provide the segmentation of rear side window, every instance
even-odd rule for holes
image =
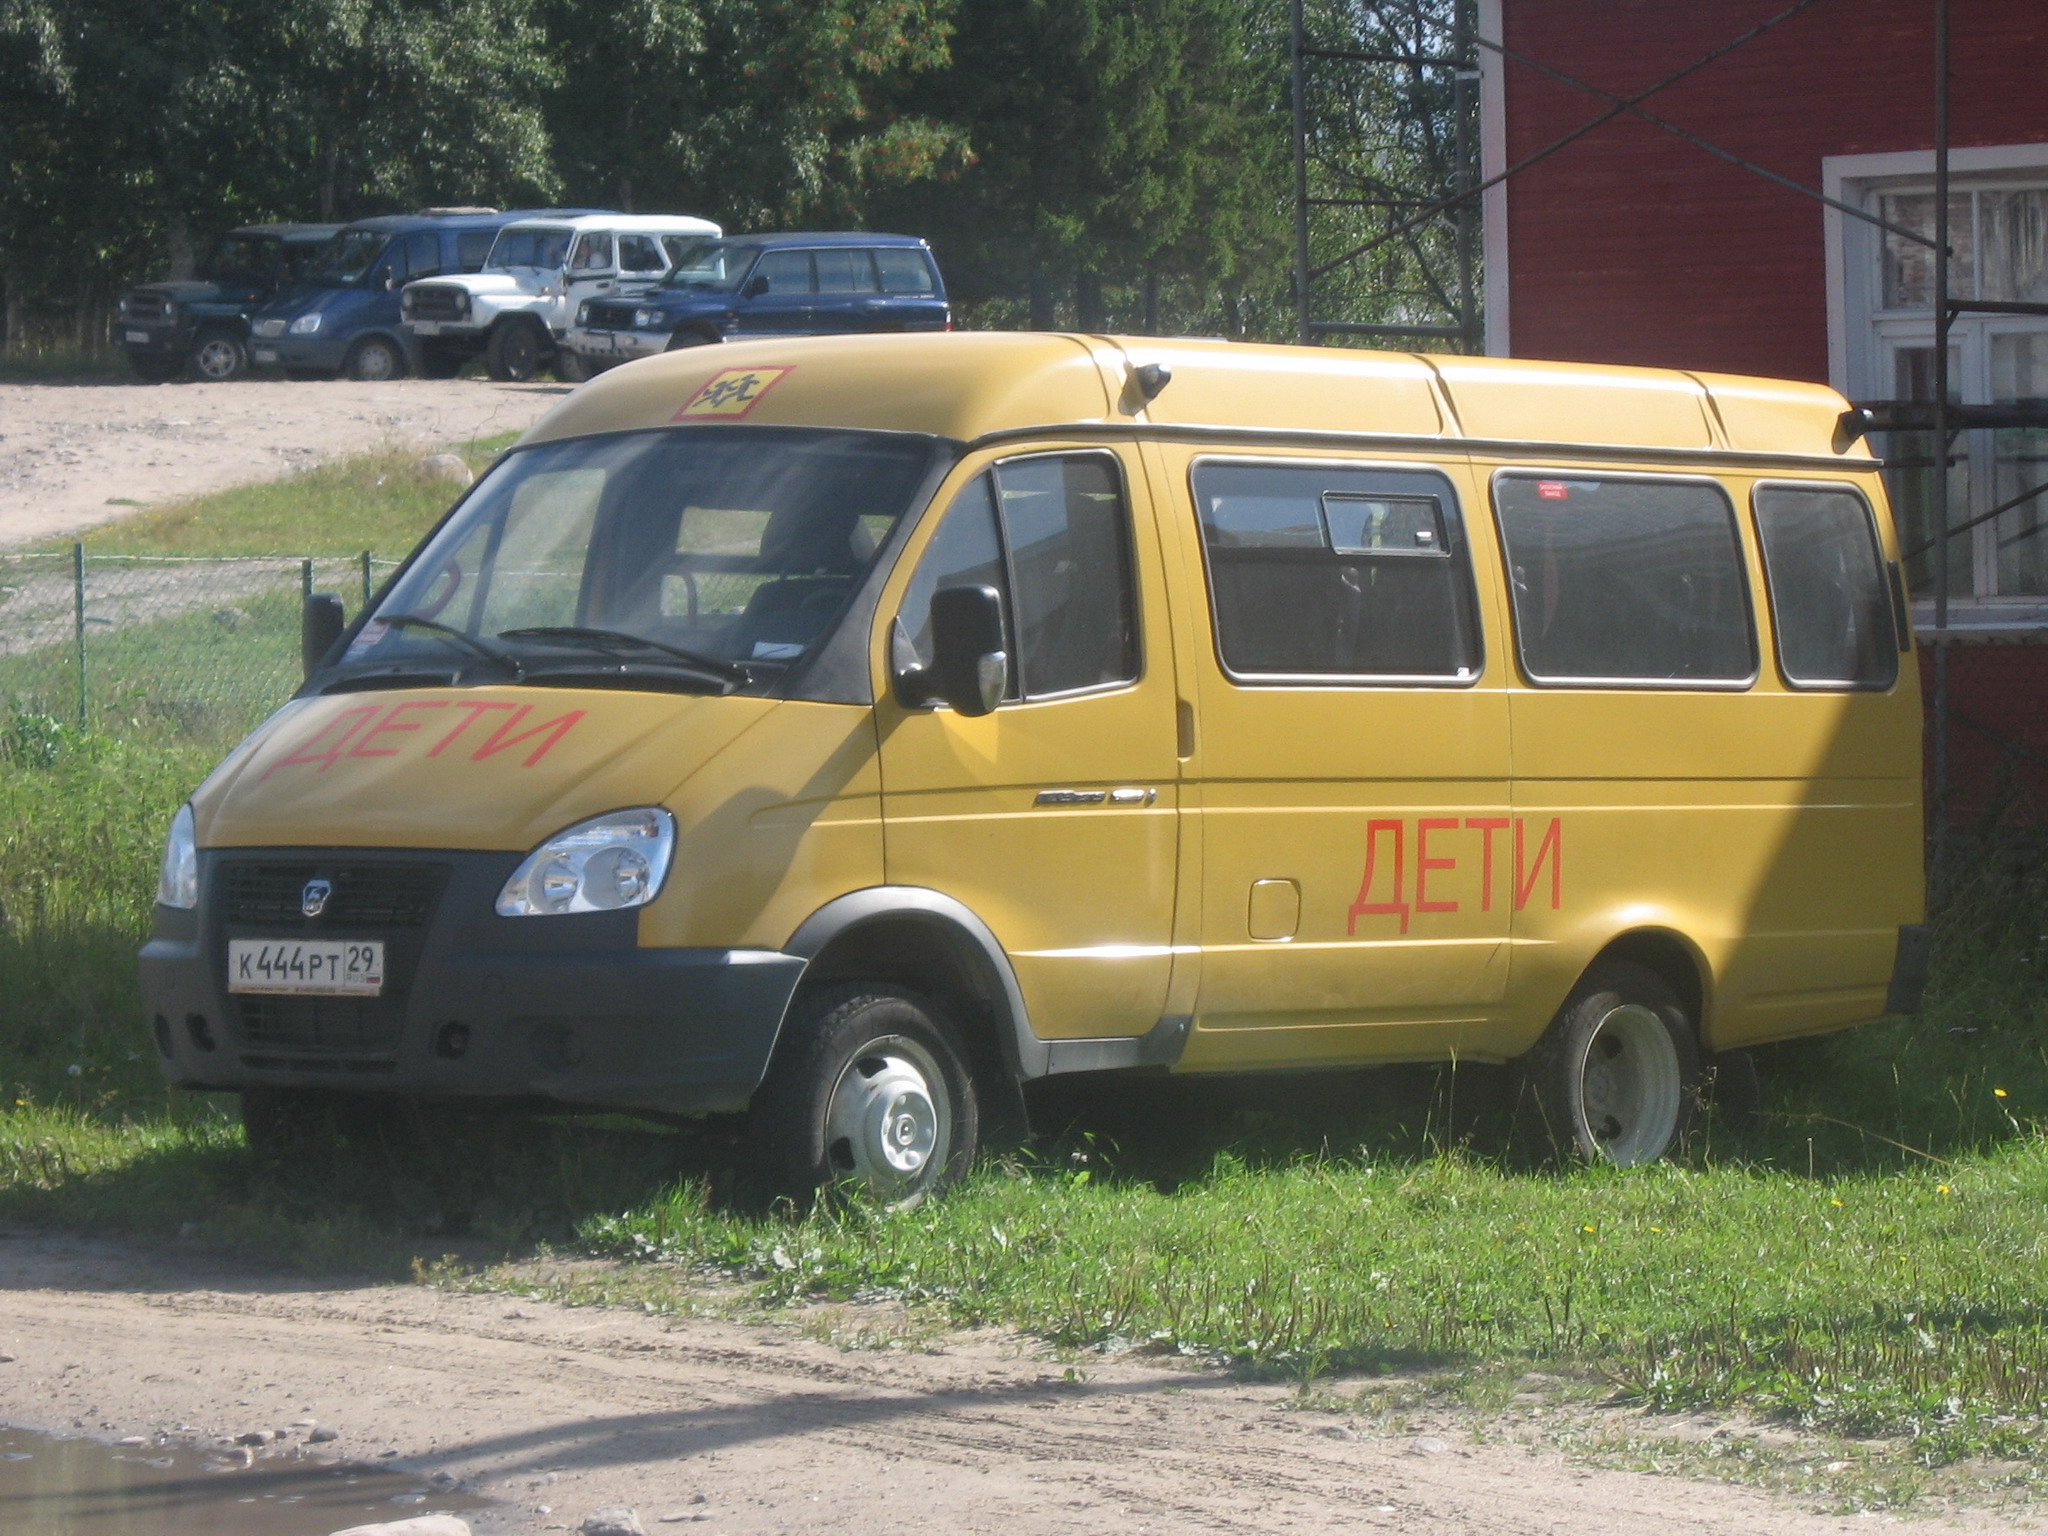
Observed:
[[[876,277],[865,250],[855,249],[829,249],[813,252],[817,290],[821,293],[872,293],[877,291]]]
[[[1100,454],[1035,457],[1003,463],[962,490],[947,512],[906,593],[899,623],[919,662],[930,663],[929,614],[932,593],[952,585],[991,584],[1002,594],[1013,659],[1012,697],[1037,698],[1101,688],[1136,680],[1140,660],[1128,521],[1116,461]]]
[[[1763,551],[1780,669],[1786,681],[1796,686],[1886,688],[1896,679],[1898,650],[1887,582],[1871,510],[1861,495],[1848,487],[1759,484],[1753,493],[1753,505]]]
[[[882,291],[894,294],[931,294],[936,291],[931,270],[922,251],[909,247],[885,247],[874,249],[873,254],[880,276]]]
[[[642,234],[621,234],[618,243],[619,266],[623,270],[638,273],[665,271],[667,264],[654,237]]]
[[[496,238],[494,232],[487,231],[458,233],[456,240],[458,266],[460,271],[470,273],[482,271]]]
[[[812,292],[811,255],[804,251],[770,251],[763,255],[748,280],[750,286],[765,279],[767,293]]]
[[[1315,464],[1202,462],[1193,471],[1193,488],[1205,543],[1219,656],[1227,673],[1241,680],[1288,682],[1342,678],[1457,683],[1477,680],[1484,655],[1467,548],[1452,486],[1436,472]]]
[[[411,235],[404,243],[401,267],[399,254],[394,253],[393,262],[394,269],[401,278],[420,278],[438,275],[441,271],[439,237],[431,232]]]
[[[1504,472],[1494,478],[1494,499],[1507,562],[1517,639],[1524,673],[1536,684],[1611,686],[1706,686],[1747,684],[1756,674],[1756,652],[1747,581],[1733,508],[1718,485],[1701,481]]]

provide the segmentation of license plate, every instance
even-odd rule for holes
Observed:
[[[279,354],[275,349],[257,348],[252,351],[253,360],[258,363],[267,364],[275,364],[279,359]]]
[[[128,330],[123,333],[125,342],[133,344],[146,344],[152,339],[147,331],[135,330]]]
[[[229,947],[229,991],[243,993],[339,995],[379,995],[384,977],[384,942],[375,941],[230,940]]]
[[[440,334],[442,328],[440,322],[428,321],[415,321],[411,323],[411,327],[415,334],[426,336],[432,336]]]

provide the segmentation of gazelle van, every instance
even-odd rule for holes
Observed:
[[[683,1115],[747,1110],[760,1170],[783,1189],[849,1181],[886,1203],[911,1202],[961,1174],[984,1124],[1035,1078],[1082,1072],[1252,1073],[1447,1059],[1515,1062],[1554,1134],[1581,1156],[1634,1164],[1679,1143],[1715,1055],[1916,1007],[1924,966],[1917,676],[1893,530],[1878,476],[1828,389],[1753,379],[1461,358],[1016,333],[791,339],[672,354],[623,367],[570,394],[470,490],[351,625],[331,598],[309,601],[306,686],[220,765],[174,822],[141,976],[168,1079],[243,1093],[253,1139],[279,1138],[298,1117],[398,1095],[515,1098]]]

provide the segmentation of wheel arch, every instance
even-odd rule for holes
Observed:
[[[1632,962],[1659,975],[1675,991],[1694,1025],[1700,1049],[1708,1049],[1709,1011],[1713,1000],[1712,969],[1702,952],[1689,938],[1673,928],[1641,927],[1614,936],[1591,960],[1579,980],[1603,963],[1613,961]]]

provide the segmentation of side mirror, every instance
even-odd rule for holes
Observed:
[[[330,593],[309,593],[304,598],[302,608],[301,641],[303,673],[309,678],[341,636],[345,628],[344,608],[340,597]]]
[[[933,651],[932,682],[934,694],[964,717],[979,717],[991,713],[1003,699],[1009,682],[1009,661],[1004,646],[1002,606],[998,591],[989,585],[949,587],[934,594],[931,606]]]
[[[770,292],[770,286],[769,279],[765,276],[757,276],[747,282],[742,291],[742,297],[749,299],[756,298]]]
[[[392,291],[402,286],[402,281],[396,272],[387,272],[382,275],[379,286],[385,291]]]

